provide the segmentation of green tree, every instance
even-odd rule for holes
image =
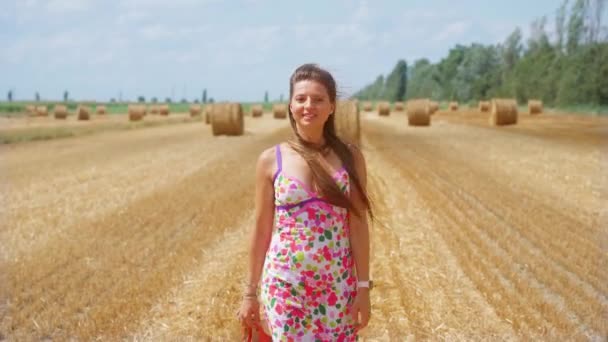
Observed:
[[[384,99],[391,101],[403,101],[405,98],[407,87],[407,64],[405,60],[399,60],[391,72],[387,77],[385,85],[385,91],[383,95]]]
[[[7,98],[8,102],[12,102],[13,100],[13,91],[11,90],[9,90],[7,96]]]
[[[63,96],[64,103],[65,101],[66,103],[69,99],[69,94],[67,90],[65,90]]]
[[[38,102],[40,101],[40,96],[38,92],[36,92],[35,95],[35,101]]]
[[[203,90],[202,99],[202,103],[207,103],[207,89],[205,89]]]
[[[268,103],[269,101],[269,96],[268,91],[265,91],[264,99],[264,103]]]
[[[584,28],[585,0],[576,0],[572,7],[570,12],[570,16],[568,20],[568,32],[566,47],[567,52],[570,54],[575,52],[583,38]]]
[[[137,101],[140,103],[145,103],[146,101],[144,96],[140,95],[139,97],[138,95]]]

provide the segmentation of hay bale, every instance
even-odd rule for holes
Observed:
[[[170,114],[170,110],[169,105],[165,104],[158,106],[159,114],[162,116],[168,116]]]
[[[543,111],[543,102],[540,100],[536,100],[532,99],[528,101],[528,107],[530,116],[531,115],[541,114]]]
[[[286,104],[274,104],[273,107],[273,117],[277,119],[283,119],[287,118],[288,109]]]
[[[205,124],[210,124],[211,122],[211,118],[213,110],[213,104],[207,104],[205,107],[204,112],[205,120]]]
[[[36,107],[33,105],[26,105],[24,109],[26,114],[29,116],[36,116]]]
[[[491,112],[490,116],[489,121],[491,125],[505,125],[516,124],[518,119],[518,111],[517,104],[516,100],[512,99],[492,99],[491,104]]]
[[[252,105],[251,108],[251,116],[254,117],[261,117],[263,114],[263,106],[261,105]]]
[[[190,106],[189,111],[191,117],[200,116],[202,113],[202,109],[200,105],[198,104],[194,104]]]
[[[44,116],[44,117],[48,116],[48,108],[45,106],[37,106],[36,109],[36,115],[39,116]]]
[[[335,113],[334,114],[334,122],[337,135],[344,141],[359,146],[361,138],[360,127],[360,116],[358,104],[354,101],[348,101],[338,101]]]
[[[370,112],[374,109],[373,108],[372,102],[368,101],[364,101],[362,105],[364,111],[369,112]]]
[[[378,102],[377,107],[378,114],[381,116],[388,116],[390,113],[390,103],[385,101],[380,101],[382,102]]]
[[[430,126],[431,106],[431,102],[427,99],[415,99],[407,102],[407,108],[408,126]]]
[[[103,115],[107,114],[107,109],[105,105],[100,105],[96,106],[96,114],[101,115]]]
[[[159,114],[160,110],[159,106],[157,105],[150,105],[149,110],[151,115],[152,114]]]
[[[434,113],[438,111],[439,107],[439,103],[435,101],[430,101],[429,99],[429,115],[433,115]]]
[[[89,107],[83,105],[79,105],[76,110],[76,115],[77,113],[78,120],[89,120],[91,111]]]
[[[489,101],[479,101],[478,106],[478,111],[483,113],[484,112],[488,112],[490,109],[491,105]]]
[[[459,107],[459,106],[458,102],[453,101],[451,102],[450,102],[448,106],[450,111],[457,111]]]
[[[146,106],[144,105],[129,105],[128,108],[128,112],[129,120],[132,121],[138,121],[142,120],[145,115],[146,111]]]
[[[221,135],[227,135],[238,136],[243,135],[244,129],[244,119],[242,107],[239,103],[222,103],[218,104],[213,104],[212,111],[210,118],[212,127],[212,133],[214,136]]]
[[[68,115],[68,111],[67,106],[63,105],[56,105],[54,108],[53,113],[54,111],[54,117],[57,119],[66,119]]]
[[[394,103],[394,109],[396,112],[399,111],[403,111],[404,109],[404,103],[399,101]]]

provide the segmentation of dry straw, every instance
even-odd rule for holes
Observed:
[[[206,124],[210,124],[211,122],[211,118],[213,110],[213,104],[207,104],[204,109],[205,122]]]
[[[145,105],[129,105],[128,108],[129,121],[138,121],[142,120],[146,113],[146,109]]]
[[[287,105],[285,104],[274,104],[273,107],[273,114],[274,118],[281,119],[283,119],[287,118]]]
[[[404,110],[404,103],[400,101],[394,103],[394,109],[397,113],[398,110],[399,112]]]
[[[429,101],[429,115],[433,115],[434,113],[438,111],[439,107],[439,103],[435,101]]]
[[[251,108],[251,116],[254,117],[261,117],[263,114],[263,109],[262,105],[252,105]]]
[[[37,116],[48,116],[48,110],[46,106],[37,106],[36,108],[36,112]]]
[[[408,126],[429,126],[431,122],[430,117],[430,110],[431,108],[429,99],[415,99],[407,102],[407,108]]]
[[[372,102],[368,101],[364,101],[362,105],[363,106],[363,110],[367,112],[371,112],[373,109],[373,107]]]
[[[531,115],[541,114],[543,111],[543,102],[540,100],[536,100],[532,99],[528,101],[528,107],[530,116]]]
[[[68,115],[68,110],[66,106],[64,105],[56,105],[54,108],[54,117],[57,119],[66,119]]]
[[[221,135],[227,135],[236,136],[243,135],[244,129],[244,120],[242,106],[238,103],[222,103],[213,105],[211,118],[212,132],[214,136]]]
[[[378,102],[377,106],[378,114],[381,116],[388,116],[390,113],[390,103],[385,101],[380,101],[382,102]]]
[[[170,110],[169,105],[165,104],[159,106],[159,114],[162,116],[168,116],[170,114]]]
[[[189,111],[191,117],[193,117],[198,116],[202,114],[202,110],[201,106],[197,104],[194,104],[190,106]]]
[[[490,116],[489,121],[491,125],[507,125],[516,124],[518,119],[518,113],[517,104],[516,100],[512,99],[493,99],[491,105],[491,112]]]
[[[491,105],[489,101],[479,101],[478,106],[478,111],[483,113],[484,112],[488,112],[490,109]]]
[[[345,101],[338,101],[336,110],[334,114],[334,122],[337,135],[344,141],[359,146],[360,144],[360,115],[358,105],[355,101],[343,100]]]
[[[26,105],[25,108],[25,113],[29,115],[27,116],[36,116],[36,107],[33,105]]]
[[[151,105],[149,108],[150,114],[159,114],[160,110],[159,106],[157,105]]]
[[[450,111],[457,111],[459,107],[459,106],[458,102],[453,101],[449,103],[449,107],[448,105]]]
[[[96,113],[99,115],[103,115],[107,114],[107,109],[105,105],[98,105],[96,108]]]
[[[76,112],[78,120],[89,120],[90,118],[90,114],[91,112],[90,107],[83,105],[79,105],[76,110]]]

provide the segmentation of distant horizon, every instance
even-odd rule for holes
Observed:
[[[8,90],[14,90],[13,101],[32,101],[38,91],[42,101],[62,101],[64,91],[68,90],[70,100],[108,102],[112,99],[137,102],[137,96],[144,96],[147,103],[154,96],[161,102],[168,96],[177,104],[183,97],[190,102],[201,98],[203,90],[216,101],[262,102],[266,90],[271,101],[288,98],[288,79],[293,69],[306,62],[316,62],[336,76],[340,92],[347,97],[374,81],[377,76],[388,74],[399,59],[405,59],[410,67],[416,59],[426,58],[434,63],[446,56],[449,50],[457,45],[502,43],[518,26],[527,40],[529,25],[536,19],[547,16],[547,32],[553,32],[555,12],[563,1],[545,0],[533,2],[513,1],[488,4],[479,0],[461,1],[456,8],[450,1],[410,1],[406,7],[399,1],[378,2],[337,0],[327,4],[315,0],[299,7],[275,1],[243,0],[237,2],[184,0],[175,0],[170,3],[160,0],[116,0],[110,5],[100,0],[7,0],[6,11],[0,12],[0,41],[5,48],[0,54],[0,99],[6,101]]]

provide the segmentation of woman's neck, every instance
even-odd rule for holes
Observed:
[[[309,131],[305,131],[299,128],[298,129],[298,135],[306,142],[320,147],[325,145],[326,141],[323,135],[323,131],[313,132]]]

